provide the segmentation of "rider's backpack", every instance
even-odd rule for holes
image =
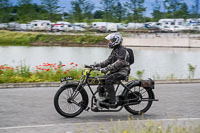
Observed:
[[[129,54],[129,62],[131,66],[134,62],[134,54],[132,49],[128,48],[126,48]]]

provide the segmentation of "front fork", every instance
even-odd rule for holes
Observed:
[[[72,90],[73,88],[72,92],[73,91],[71,95],[72,96],[67,99],[68,103],[72,103],[78,106],[79,106],[81,105],[74,100],[79,94],[80,93],[80,89],[78,88],[82,87],[81,84],[81,83],[80,81],[75,89],[73,87]],[[64,80],[61,82],[61,83],[60,87],[65,85],[68,84],[68,81]],[[63,82],[65,81],[65,83]],[[63,85],[63,83],[64,83],[64,84]]]
[[[73,100],[77,97],[81,90],[80,88],[82,88],[81,83],[79,83],[77,87],[73,92],[71,98]]]

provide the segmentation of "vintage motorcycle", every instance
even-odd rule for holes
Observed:
[[[99,91],[103,89],[104,90],[103,94],[105,99],[109,98],[107,92],[105,88],[105,78],[99,76],[91,77],[91,71],[99,71],[99,69],[92,66],[86,66],[86,64],[82,74],[82,76],[79,82],[73,80],[73,77],[65,77],[60,80],[62,84],[56,93],[54,99],[54,105],[57,112],[61,115],[65,117],[70,118],[77,116],[84,110],[88,111],[90,110],[96,112],[118,112],[124,108],[132,114],[136,115],[140,115],[144,113],[149,110],[151,106],[153,101],[159,101],[155,97],[153,90],[154,88],[154,82],[152,79],[144,80],[134,80],[127,82],[128,78],[124,79],[126,81],[120,81],[115,84],[115,88],[116,94],[117,103],[116,107],[110,109],[109,105],[100,104]],[[90,91],[92,93],[91,102],[91,107],[88,106],[89,102],[88,92]],[[89,91],[86,91],[85,86],[88,86]],[[122,92],[117,92],[120,91]]]

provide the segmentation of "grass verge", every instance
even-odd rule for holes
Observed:
[[[144,120],[138,120],[140,121],[135,120],[123,121],[123,122],[119,120],[118,122],[111,122],[106,124],[108,125],[102,125],[96,132],[95,129],[92,131],[86,131],[89,133],[89,132],[94,133],[94,132],[107,133],[200,133],[200,124],[199,124],[192,122],[186,121],[183,123],[178,123],[178,121],[170,122],[158,121],[148,120],[142,121]]]
[[[5,31],[0,31],[0,46],[29,46],[34,43],[35,44],[49,44],[53,46],[55,44],[60,45],[75,44],[79,44],[83,45],[88,44],[92,45],[96,44],[99,45],[106,44],[104,36],[88,35],[55,35],[43,34],[35,32],[23,32]]]

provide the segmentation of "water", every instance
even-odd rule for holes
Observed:
[[[94,64],[94,62],[100,62],[106,59],[110,55],[111,50],[107,48],[91,47],[27,47],[21,46],[23,47],[8,46],[10,47],[0,47],[0,65],[7,64],[11,66],[15,66],[20,65],[21,62],[29,66],[33,69],[36,65],[40,65],[46,62],[51,63],[57,63],[62,60],[63,64],[69,65],[72,62],[77,63],[80,68],[85,64]],[[135,62],[130,69],[132,69],[131,76],[136,77],[136,71],[140,70],[144,70],[143,78],[148,78],[148,77],[160,79],[165,79],[172,74],[176,78],[187,78],[189,73],[188,67],[188,63],[194,65],[192,66],[197,66],[195,73],[195,78],[200,78],[200,49],[172,48],[132,48],[134,52],[135,56]]]

